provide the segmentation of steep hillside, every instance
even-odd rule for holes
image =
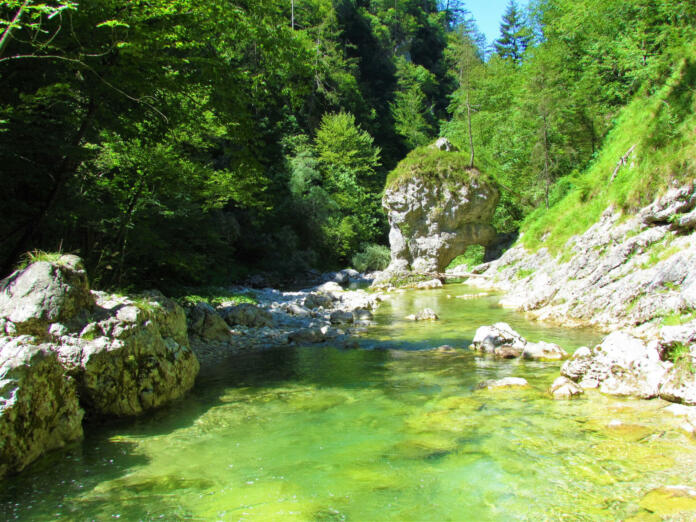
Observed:
[[[561,179],[554,189],[554,203],[548,210],[540,209],[525,221],[519,242],[497,261],[477,268],[481,276],[473,279],[481,286],[499,288],[508,292],[501,304],[530,312],[537,317],[568,325],[593,325],[608,330],[625,327],[644,337],[652,336],[663,325],[688,323],[696,317],[696,194],[694,186],[696,175],[696,61],[690,56],[681,60],[666,84],[649,96],[642,92],[622,111],[613,130],[593,164],[581,175]]]

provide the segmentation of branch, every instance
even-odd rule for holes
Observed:
[[[23,15],[25,10],[28,6],[31,0],[25,0],[24,4],[18,10],[13,19],[2,34],[0,38],[0,55],[1,57],[9,40],[10,35],[13,29],[17,27]]]
[[[631,154],[636,147],[635,143],[620,159],[617,164],[614,170],[610,179],[610,183],[612,183],[617,175],[621,167],[626,164]]]
[[[168,118],[161,111],[151,104],[147,102],[142,98],[136,98],[115,86],[104,78],[92,67],[81,60],[57,55],[41,55],[28,54],[24,55],[15,55],[4,58],[0,58],[0,64],[10,61],[22,59],[51,59],[69,62],[77,65],[86,69],[92,73],[104,84],[126,98],[136,103],[144,105],[157,114],[168,124]]]

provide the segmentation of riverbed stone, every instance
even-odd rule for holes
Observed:
[[[90,292],[86,271],[80,258],[73,255],[63,255],[54,262],[44,261],[33,263],[21,270],[16,271],[8,277],[0,282],[0,316],[15,326],[13,335],[28,334],[47,336],[50,323],[76,323],[83,319],[78,317],[94,305],[94,299]]]
[[[552,395],[554,399],[569,399],[581,396],[584,392],[582,388],[578,386],[575,382],[564,376],[557,377],[549,388],[549,393]]]
[[[312,292],[304,299],[303,306],[308,309],[315,309],[320,307],[327,309],[333,305],[334,299],[332,296],[327,293],[323,292]]]
[[[434,289],[443,287],[443,283],[438,279],[432,279],[420,282],[415,285],[415,289]]]
[[[528,342],[524,347],[522,354],[523,359],[542,360],[560,360],[568,358],[568,353],[559,346],[557,344],[541,341],[536,343],[532,343]]]
[[[691,357],[676,362],[672,368],[666,374],[659,391],[660,398],[669,401],[689,405],[696,405],[696,362]]]
[[[232,326],[239,325],[251,327],[256,327],[273,326],[273,318],[270,312],[251,303],[242,303],[234,305],[224,306],[218,311],[228,325]]]
[[[225,321],[212,306],[204,302],[198,302],[195,306],[188,310],[188,327],[191,334],[196,336],[205,341],[227,341],[230,337],[230,329],[228,325]]]
[[[429,308],[425,308],[415,314],[407,315],[405,319],[413,321],[435,321],[439,320],[439,318],[435,311]]]
[[[494,353],[497,348],[504,346],[508,346],[517,351],[521,354],[528,342],[508,324],[503,322],[492,325],[479,327],[476,332],[470,348],[474,350],[486,353]]]
[[[336,310],[330,314],[330,322],[333,324],[350,324],[354,322],[354,316],[352,312],[344,311],[340,310]]]
[[[504,377],[506,378],[498,379],[486,380],[481,382],[477,384],[476,389],[487,389],[489,390],[507,388],[517,388],[528,387],[529,385],[526,379],[517,377]]]
[[[46,344],[38,345],[35,337],[21,336],[14,338],[0,338],[0,476],[20,471],[45,452],[62,447],[71,442],[82,438],[83,432],[81,423],[84,412],[80,407],[74,382],[64,375],[64,370],[51,346]]]

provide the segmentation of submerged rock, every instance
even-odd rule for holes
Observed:
[[[684,485],[672,485],[657,488],[646,494],[640,502],[640,506],[650,512],[662,516],[675,515],[682,512],[693,514],[696,510],[696,490],[692,487]]]
[[[8,473],[19,472],[42,454],[50,450],[62,447],[72,441],[82,438],[83,432],[81,423],[84,412],[79,405],[76,389],[72,380],[65,376],[64,370],[50,345],[36,345],[36,339],[28,336],[13,338],[0,338],[0,478]]]
[[[418,321],[434,321],[439,320],[438,316],[433,310],[429,308],[425,308],[417,313],[405,317],[407,320]]]
[[[526,379],[517,377],[506,377],[506,378],[495,380],[488,380],[480,382],[476,387],[476,389],[488,389],[488,390],[505,388],[528,387],[529,385]]]

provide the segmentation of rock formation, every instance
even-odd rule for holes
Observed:
[[[388,271],[442,272],[457,255],[463,254],[468,246],[477,244],[486,245],[495,238],[496,232],[490,223],[499,198],[498,190],[475,169],[467,170],[450,175],[449,168],[458,168],[456,161],[450,166],[447,159],[459,153],[438,151],[430,154],[440,154],[438,168],[444,172],[431,172],[414,168],[410,176],[398,180],[387,187],[382,202],[387,213],[390,226],[391,261]],[[423,164],[422,169],[433,168]]]
[[[18,471],[45,452],[82,437],[81,421],[85,411],[94,417],[138,415],[181,396],[192,387],[199,368],[198,361],[189,346],[184,311],[177,304],[156,292],[133,298],[90,291],[86,273],[80,259],[67,254],[54,262],[41,261],[17,271],[0,283],[0,337],[0,364],[0,475]]]

